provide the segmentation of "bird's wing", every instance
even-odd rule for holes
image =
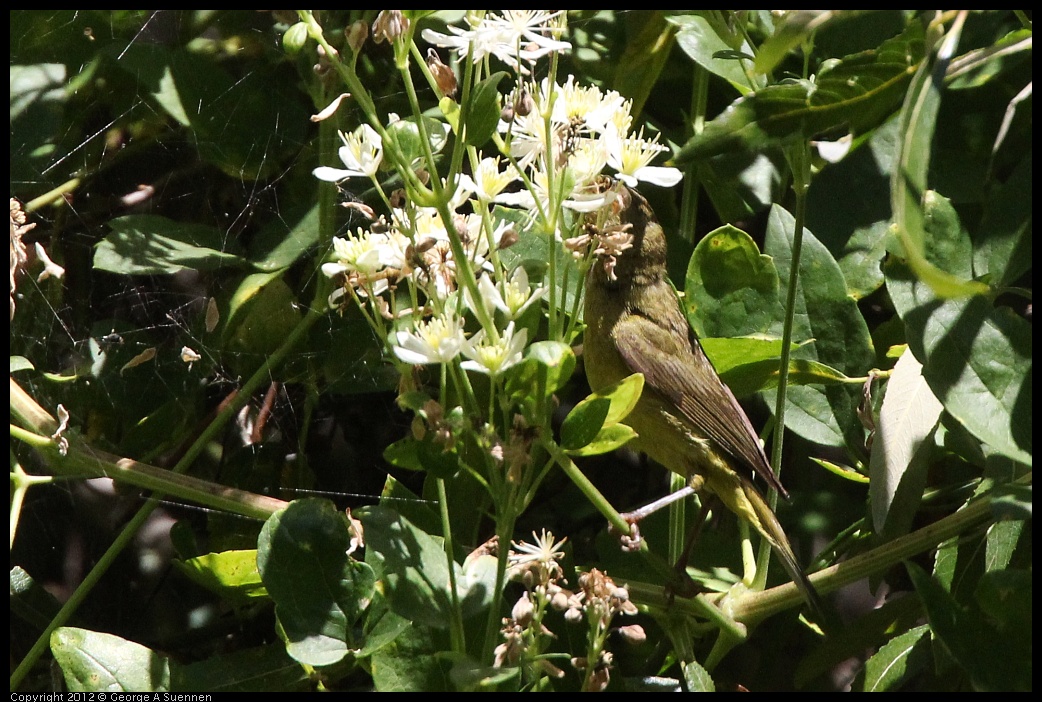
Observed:
[[[646,384],[671,401],[680,411],[684,418],[751,472],[757,474],[786,498],[788,494],[772,471],[760,445],[757,434],[730,389],[722,382],[693,334],[689,336],[690,346],[683,347],[677,337],[647,318],[634,313],[616,324],[613,332],[619,353],[630,370],[644,374]]]

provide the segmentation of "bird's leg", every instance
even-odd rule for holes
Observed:
[[[641,539],[638,524],[643,519],[666,506],[695,493],[696,489],[688,485],[645,506],[633,511],[619,515],[631,526],[630,534],[619,536],[624,550],[631,551],[639,549]]]
[[[707,494],[703,497],[700,518],[692,525],[687,534],[684,548],[674,567],[676,574],[676,581],[681,586],[671,588],[670,595],[679,595],[683,597],[693,597],[697,592],[697,586],[686,571],[690,555],[704,525],[719,501],[713,494]]]

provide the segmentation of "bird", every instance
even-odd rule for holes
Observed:
[[[595,392],[638,372],[645,377],[641,397],[625,421],[637,434],[631,446],[665,467],[683,476],[694,491],[708,492],[765,538],[813,611],[822,612],[819,596],[803,571],[775,514],[753,480],[756,476],[787,499],[788,494],[772,470],[753,426],[729,388],[722,382],[686,318],[666,273],[667,245],[665,234],[648,202],[635,190],[620,182],[614,186],[616,197],[599,223],[589,214],[586,229],[603,243],[585,279],[583,355],[587,380]]]

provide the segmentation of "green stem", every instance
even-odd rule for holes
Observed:
[[[796,300],[798,288],[804,227],[806,219],[806,196],[810,181],[810,159],[809,144],[803,142],[789,150],[787,154],[793,181],[792,187],[795,194],[794,230],[792,240],[789,277],[786,295],[775,411],[774,415],[776,424],[772,442],[771,463],[776,476],[780,476],[783,448],[787,391]],[[761,544],[757,566],[756,589],[762,589],[766,583],[770,557],[770,546],[764,540]],[[775,509],[778,497],[776,491],[771,490],[767,498],[771,509]]]
[[[450,634],[454,651],[460,654],[464,654],[466,650],[461,608],[459,600],[456,573],[457,566],[455,559],[450,517],[448,510],[448,499],[444,479],[438,478],[436,482],[438,492],[440,513],[445,553],[447,561],[452,609],[452,618],[450,622]]]

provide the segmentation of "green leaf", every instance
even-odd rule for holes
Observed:
[[[371,658],[373,685],[378,692],[419,692],[424,693],[456,691],[449,678],[450,663],[437,654],[451,649],[450,643],[444,640],[443,631],[413,623],[398,633],[392,641],[375,652]]]
[[[780,336],[781,329],[777,322],[782,318],[778,272],[771,257],[761,254],[755,243],[748,234],[730,225],[726,225],[711,232],[698,243],[690,259],[686,275],[684,304],[687,317],[698,337],[728,337],[772,333],[776,338]]]
[[[644,23],[639,32],[630,38],[617,64],[613,85],[622,95],[632,100],[631,114],[635,116],[640,114],[648,97],[667,61],[674,43],[674,36],[676,29],[666,16],[664,11],[656,10],[644,14]]]
[[[559,390],[572,377],[576,364],[575,355],[570,346],[561,342],[551,341],[540,341],[532,344],[526,349],[524,359],[513,367],[508,369],[506,387],[508,394],[521,398],[548,397]]]
[[[780,358],[774,358],[738,365],[725,372],[720,374],[721,379],[731,388],[736,397],[745,397],[761,391],[778,387],[780,372]],[[851,379],[839,371],[823,363],[811,360],[790,357],[788,381],[790,387],[804,386],[851,385]]]
[[[982,236],[974,251],[974,271],[977,276],[989,275],[991,285],[996,288],[1014,284],[1025,273],[1032,268],[1032,214],[1033,210],[1032,159],[1029,152],[1004,184],[998,185],[984,202],[985,209],[978,229]]]
[[[258,544],[257,562],[263,582],[276,605],[276,613],[287,640],[287,651],[294,659],[311,666],[323,666],[337,663],[357,647],[355,624],[368,605],[375,591],[375,576],[369,565],[352,559],[347,553],[351,538],[344,516],[327,500],[303,499],[295,501],[269,518],[262,529]]]
[[[989,528],[986,539],[985,568],[987,572],[1002,570],[1008,567],[1024,530],[1025,522],[1020,520],[1004,520],[994,524]]]
[[[562,447],[569,451],[580,449],[590,443],[605,428],[613,427],[630,413],[638,401],[643,387],[644,378],[642,374],[636,373],[593,393],[576,405],[562,423],[561,431]]]
[[[300,322],[301,316],[294,293],[282,277],[285,270],[270,274],[259,273],[246,276],[232,294],[224,320],[223,339],[224,348],[231,354],[227,359],[232,368],[241,375],[248,376],[271,354],[282,346],[286,338]]]
[[[603,426],[592,439],[577,449],[565,449],[568,454],[574,456],[590,456],[608,453],[622,447],[630,441],[637,437],[637,433],[630,427],[624,424],[616,424],[609,426]]]
[[[894,111],[911,78],[910,71],[922,61],[924,53],[923,28],[915,19],[901,35],[885,42],[876,50],[851,55],[828,63],[821,68],[813,82],[804,80],[775,84],[739,99],[686,143],[677,155],[676,162],[682,167],[718,154],[739,151],[758,151],[806,139],[838,129],[856,134],[865,132],[881,123]]]
[[[1030,466],[1032,458],[1032,326],[1006,308],[997,308],[982,296],[946,300],[938,298],[929,285],[916,279],[910,268],[900,260],[890,259],[884,269],[888,290],[898,313],[904,322],[910,348],[923,366],[923,377],[946,410],[972,434],[1002,455]]]
[[[579,449],[589,443],[597,434],[603,426],[611,403],[608,399],[591,395],[576,405],[563,422],[561,429],[561,446],[567,450]]]
[[[700,664],[693,659],[684,663],[682,667],[685,685],[688,692],[716,692],[715,684],[709,672]]]
[[[174,566],[190,579],[206,588],[235,602],[241,603],[251,598],[267,596],[257,566],[257,554],[255,550],[238,550],[209,554],[181,561],[174,561]]]
[[[217,229],[208,226],[182,223],[157,215],[129,215],[108,221],[111,232],[96,247],[93,264],[95,269],[123,275],[150,275],[171,274],[188,269],[201,271],[214,270],[227,266],[248,267],[246,262],[236,251],[226,251],[225,247],[234,242]]]
[[[883,284],[882,262],[886,255],[886,247],[892,216],[890,201],[890,178],[898,157],[900,120],[895,115],[871,134],[865,143],[855,145],[843,160],[828,166],[815,175],[807,195],[807,226],[837,259],[851,296],[858,301],[876,290]]]
[[[929,629],[928,625],[921,625],[899,635],[890,640],[866,661],[861,690],[865,692],[878,692],[899,690],[903,684],[930,666],[931,660]]]
[[[876,362],[867,325],[855,302],[847,293],[847,287],[836,261],[823,245],[805,228],[804,233],[796,295],[793,340],[799,342],[813,339],[813,343],[801,344],[795,355],[800,358],[820,362],[848,376],[862,377]],[[806,438],[827,445],[857,447],[863,444],[863,432],[855,411],[860,398],[860,390],[842,385],[829,385],[821,387],[801,386],[789,387],[789,409],[786,413],[786,426]],[[769,217],[765,249],[773,257],[780,281],[788,281],[791,264],[794,219],[784,209],[774,206]],[[766,393],[768,404],[774,406],[774,393],[773,389]]]
[[[742,95],[767,86],[765,78],[749,69],[751,63],[748,59],[728,58],[723,52],[737,50],[750,57],[754,51],[739,32],[729,31],[725,23],[713,23],[710,18],[700,15],[683,15],[668,18],[668,21],[678,27],[677,44],[682,51],[696,63],[707,71],[729,82]]]
[[[406,161],[408,166],[422,161],[425,157],[424,139],[421,134],[417,117],[408,117],[387,125],[387,132],[390,139],[397,144]],[[427,135],[430,151],[434,154],[439,153],[445,146],[450,128],[448,124],[426,116],[421,116],[422,123]]]
[[[168,658],[144,646],[111,634],[70,627],[60,627],[50,634],[50,647],[56,663],[60,666],[69,692],[167,692],[171,690],[171,677],[179,666]]]
[[[933,433],[938,423],[943,408],[922,377],[922,367],[907,348],[897,363],[886,387],[886,393],[881,407],[869,462],[870,492],[874,529],[888,540],[907,533],[918,510],[929,467],[927,459]]]
[[[237,692],[302,691],[311,689],[313,684],[306,669],[288,655],[284,646],[277,641],[269,645],[236,651],[227,655],[218,655],[173,669],[174,690],[181,692]]]
[[[250,241],[248,258],[257,270],[267,272],[278,271],[291,265],[306,254],[313,251],[319,241],[319,205],[316,203],[297,217],[293,218],[293,211],[284,211]]]
[[[448,627],[452,615],[452,603],[448,565],[442,539],[423,532],[395,511],[382,505],[357,510],[356,514],[363,522],[366,538],[366,561],[375,567],[384,586],[384,593],[393,611],[397,614],[416,623],[437,628]],[[488,563],[478,564],[473,571],[465,571],[453,562],[456,573],[457,595],[464,617],[485,610],[491,601],[494,576],[489,580]]]
[[[942,585],[913,563],[905,562],[915,588],[925,607],[931,631],[963,669],[976,689],[984,691],[1028,691],[1031,687],[1032,661],[1028,647],[1011,648],[1007,643],[1010,639],[1022,639],[1031,637],[1030,608],[1031,592],[1029,572],[1001,571],[984,575],[976,593],[978,609],[960,606]]]
[[[471,95],[471,100],[465,113],[465,122],[466,130],[465,141],[469,146],[482,147],[491,137],[500,119],[500,97],[497,86],[508,73],[500,71],[479,82],[473,89]]]
[[[983,293],[988,289],[979,282],[968,280],[969,272],[956,272],[938,267],[926,254],[926,240],[932,235],[955,239],[946,231],[957,224],[957,218],[950,216],[930,223],[939,214],[947,214],[944,210],[933,210],[935,195],[928,190],[928,178],[931,162],[931,153],[947,62],[958,40],[961,22],[956,22],[937,53],[920,66],[908,91],[901,113],[901,142],[898,162],[893,170],[891,184],[891,198],[895,228],[901,243],[901,253],[917,277],[925,282],[941,297],[958,297]]]

